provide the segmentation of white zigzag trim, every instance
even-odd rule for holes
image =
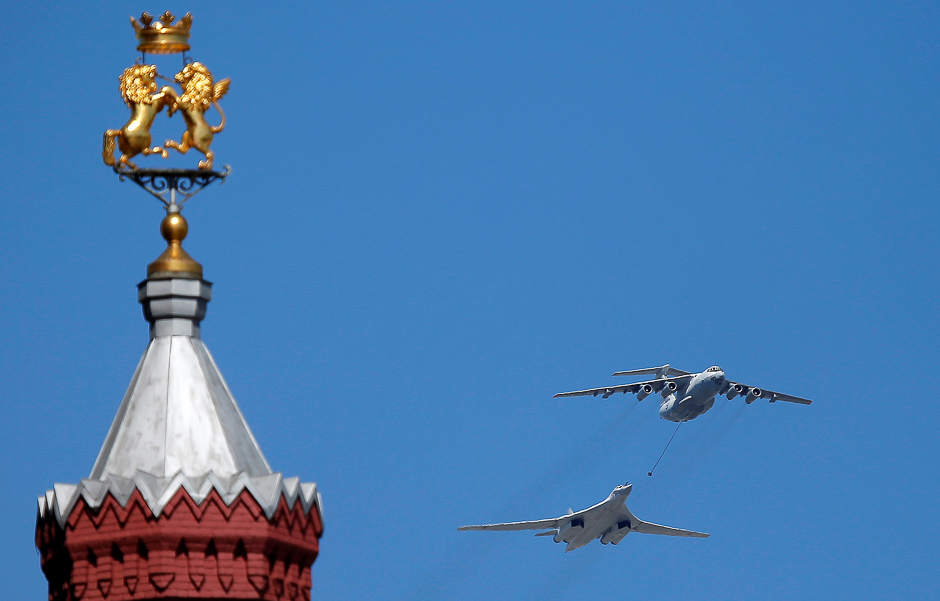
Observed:
[[[162,478],[138,470],[132,479],[109,475],[104,481],[84,479],[77,485],[56,483],[53,488],[38,498],[39,518],[44,519],[51,512],[62,527],[80,497],[92,508],[100,507],[109,492],[122,507],[125,507],[135,489],[139,492],[155,516],[159,516],[166,505],[182,487],[197,505],[201,504],[212,490],[216,491],[226,505],[230,505],[246,489],[263,509],[268,519],[272,518],[282,497],[291,508],[299,498],[305,515],[315,506],[322,520],[322,504],[319,492],[315,483],[301,483],[298,477],[283,478],[280,472],[250,478],[243,471],[229,477],[218,476],[211,471],[201,477],[189,478],[178,472],[170,477]]]

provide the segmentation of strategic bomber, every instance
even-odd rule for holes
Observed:
[[[539,520],[483,525],[463,526],[457,529],[463,531],[473,530],[492,531],[545,530],[534,536],[552,536],[555,543],[567,542],[565,553],[581,547],[596,539],[600,539],[601,543],[617,545],[629,532],[686,537],[707,538],[709,534],[655,524],[638,519],[626,506],[625,501],[632,491],[632,485],[628,482],[616,487],[605,500],[589,508],[575,512],[569,509],[569,513],[561,517]]]

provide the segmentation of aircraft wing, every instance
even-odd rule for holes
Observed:
[[[689,537],[706,538],[710,536],[709,534],[676,528],[640,521],[630,529],[636,532],[661,535],[674,536]]]
[[[529,521],[480,525],[462,526],[458,528],[459,531],[476,530],[508,531],[529,530],[539,530],[559,527],[571,522],[579,522],[583,528],[585,521],[592,522],[597,516],[597,512],[610,501],[606,500],[589,508],[567,514],[557,518]]]
[[[556,528],[562,523],[572,516],[566,516],[561,518],[517,522],[480,525],[462,526],[457,529],[461,531],[478,530],[483,531],[507,531],[530,530],[539,530],[551,528]]]
[[[808,405],[812,403],[812,400],[776,392],[765,389],[756,389],[761,391],[761,396],[754,398],[761,398],[770,400],[770,402],[783,401]],[[728,382],[728,388],[738,386],[742,387],[747,391],[755,390],[755,387],[744,384],[733,382]]]
[[[553,398],[562,397],[585,396],[596,396],[601,393],[605,399],[615,393],[637,393],[645,385],[660,386],[665,382],[671,382],[682,383],[692,378],[695,374],[684,374],[676,376],[628,384],[608,386],[584,390],[559,393],[555,394]]]

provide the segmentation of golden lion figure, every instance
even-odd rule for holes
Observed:
[[[205,160],[198,163],[200,169],[211,169],[214,155],[210,148],[214,134],[222,131],[225,124],[225,116],[217,103],[228,91],[230,80],[226,78],[213,85],[212,75],[206,67],[197,61],[185,66],[174,78],[182,86],[183,94],[175,98],[168,111],[171,116],[177,110],[181,111],[188,129],[183,133],[180,143],[169,139],[165,144],[165,148],[173,148],[184,154],[191,148],[195,148],[206,156]],[[204,115],[212,103],[222,116],[219,126],[209,126]]]
[[[152,65],[136,65],[125,70],[120,79],[120,90],[125,103],[131,110],[131,119],[119,130],[108,130],[104,133],[103,158],[106,165],[113,166],[117,163],[114,156],[116,142],[122,154],[118,162],[134,169],[138,168],[129,160],[138,154],[148,155],[159,154],[165,158],[168,154],[162,146],[150,147],[151,139],[150,128],[156,116],[176,95],[172,88],[165,86],[157,93],[156,74],[156,67]]]

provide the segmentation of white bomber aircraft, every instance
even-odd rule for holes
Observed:
[[[600,539],[602,544],[617,544],[630,532],[688,537],[707,538],[708,534],[659,525],[640,520],[626,507],[625,502],[632,490],[632,486],[629,482],[615,488],[607,499],[589,508],[576,512],[569,511],[566,515],[556,518],[541,520],[458,527],[458,531],[479,530],[508,531],[549,529],[534,536],[552,536],[555,543],[566,542],[565,552],[579,548],[596,539]]]
[[[636,394],[639,401],[654,393],[659,393],[663,399],[659,412],[661,418],[675,422],[689,421],[705,413],[713,406],[716,395],[726,395],[729,400],[742,395],[747,405],[761,397],[772,402],[783,401],[809,405],[811,400],[758,388],[728,380],[720,367],[714,365],[701,373],[692,373],[672,368],[668,364],[661,367],[615,372],[613,376],[655,375],[657,379],[641,382],[554,394],[554,398],[603,394],[604,399],[617,392]]]

